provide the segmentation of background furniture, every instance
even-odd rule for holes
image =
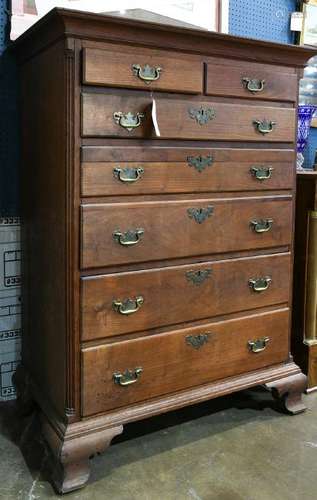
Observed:
[[[315,289],[317,282],[317,244],[315,226],[315,216],[317,209],[317,171],[297,172],[296,220],[295,225],[294,283],[292,350],[295,360],[308,376],[308,391],[317,390],[317,333],[316,324],[317,298]]]
[[[43,432],[56,461],[53,477],[57,490],[65,493],[84,485],[89,475],[89,456],[106,448],[125,423],[255,385],[266,384],[292,414],[304,410],[300,397],[307,381],[289,354],[296,122],[298,79],[311,50],[220,35],[55,9],[14,45],[21,69],[23,114],[23,165],[25,260],[25,326],[23,362],[27,375],[20,375],[20,392],[30,392],[41,408]],[[156,118],[160,130],[152,128]]]

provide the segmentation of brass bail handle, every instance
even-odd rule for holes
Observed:
[[[117,372],[113,373],[113,379],[114,383],[125,387],[133,384],[137,382],[138,381],[140,376],[143,371],[143,367],[138,367],[133,370],[126,369],[123,373],[119,372]]]
[[[130,132],[139,127],[142,125],[142,122],[145,116],[145,114],[140,112],[135,113],[135,114],[131,112],[124,113],[121,111],[117,111],[113,113],[113,117],[115,122],[116,123],[125,129]]]
[[[267,82],[263,79],[259,79],[246,77],[242,77],[242,82],[247,90],[251,92],[252,93],[256,93],[261,92],[264,90],[266,83]]]
[[[276,122],[269,120],[265,119],[263,120],[253,120],[253,123],[257,131],[263,135],[265,135],[270,133],[273,131],[276,124]]]
[[[114,300],[112,304],[115,311],[123,315],[130,315],[135,313],[140,309],[144,302],[144,298],[142,296],[138,296],[134,299],[128,298],[121,301],[122,300]]]
[[[125,232],[120,232],[122,231],[118,230],[113,233],[113,237],[116,242],[123,246],[132,246],[138,244],[141,240],[144,234],[144,229],[140,228],[133,230],[129,230]]]
[[[133,64],[131,68],[134,75],[136,76],[147,84],[151,84],[150,83],[159,79],[161,75],[163,68],[159,66],[153,67],[146,63],[143,67],[139,64]]]
[[[255,292],[259,293],[263,292],[267,290],[271,284],[272,280],[271,277],[263,277],[259,278],[253,278],[249,279],[249,285],[251,289]]]
[[[250,223],[250,225],[254,232],[259,233],[264,233],[270,231],[272,228],[273,223],[273,219],[271,219],[267,218],[269,219],[252,220]]]
[[[264,337],[264,338],[253,340],[249,340],[248,342],[248,346],[251,352],[256,353],[263,352],[266,348],[270,340],[270,338],[268,337]]]
[[[124,183],[134,183],[139,180],[143,176],[144,172],[144,168],[142,167],[123,167],[125,168],[118,167],[114,167],[113,172],[114,176],[120,181]]]
[[[271,178],[274,170],[274,168],[270,166],[269,167],[263,166],[252,166],[250,169],[251,174],[258,180],[261,181],[267,180]]]

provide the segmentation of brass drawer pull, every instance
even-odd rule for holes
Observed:
[[[265,135],[272,132],[276,123],[276,122],[265,119],[263,120],[253,120],[253,124],[255,125],[257,131],[262,134]]]
[[[143,68],[138,64],[133,64],[132,67],[132,73],[146,83],[149,84],[154,81],[158,80],[162,71],[162,67],[152,67],[148,64],[145,64]]]
[[[214,109],[212,108],[205,108],[202,107],[198,108],[189,108],[188,111],[190,118],[195,119],[199,125],[203,125],[207,124],[210,119],[210,121],[212,120],[216,117],[216,113]]]
[[[122,386],[128,386],[137,382],[140,376],[143,371],[143,367],[138,367],[133,370],[126,369],[124,373],[117,372],[113,373],[113,379],[114,383],[119,385]]]
[[[257,233],[262,233],[270,231],[272,228],[273,223],[273,219],[262,219],[258,220],[252,220],[250,223],[251,228]]]
[[[205,281],[208,279],[212,272],[212,270],[210,269],[203,269],[205,270],[191,271],[186,272],[186,277],[188,281],[193,283],[194,284],[199,286],[200,285]]]
[[[201,334],[194,336],[190,335],[185,337],[186,344],[192,347],[197,350],[201,348],[204,344],[206,344],[209,340],[210,333],[205,333],[207,334]]]
[[[131,230],[125,231],[127,232],[122,232],[118,230],[113,233],[113,237],[116,242],[123,246],[132,246],[138,244],[141,240],[144,234],[144,229],[140,228],[139,229]]]
[[[122,301],[118,300],[114,300],[113,303],[113,307],[115,311],[123,315],[128,315],[136,313],[141,307],[142,306],[144,302],[144,298],[141,296],[139,296],[134,299],[129,298]]]
[[[129,132],[138,127],[141,126],[143,118],[146,117],[144,113],[137,112],[136,114],[130,113],[132,112],[124,113],[120,111],[113,113],[113,117],[115,122],[119,125],[124,128]]]
[[[251,352],[252,351],[254,353],[258,353],[263,351],[266,349],[268,342],[269,344],[270,339],[269,337],[266,337],[252,341],[248,341],[248,346]]]
[[[123,168],[117,167],[113,169],[113,173],[116,178],[122,182],[127,183],[133,183],[140,179],[144,173],[144,168],[140,167],[132,168],[134,167],[127,167]]]
[[[257,79],[252,79],[247,77],[243,77],[242,79],[242,83],[243,83],[246,89],[252,93],[262,92],[264,89],[266,83],[265,80]]]
[[[269,287],[272,281],[273,280],[269,277],[262,277],[260,278],[255,278],[249,279],[249,285],[252,289],[254,292],[258,292],[259,293],[267,290]]]
[[[213,157],[209,155],[205,157],[204,157],[200,155],[200,156],[193,157],[195,156],[188,156],[187,158],[188,166],[193,167],[200,173],[208,166],[211,166],[213,163]]]
[[[250,168],[251,175],[252,174],[257,180],[261,181],[270,179],[272,177],[272,173],[274,169],[273,167],[266,167],[262,166],[256,167],[254,166]]]
[[[205,208],[189,208],[187,211],[189,218],[191,218],[195,220],[198,224],[202,224],[208,217],[210,217],[214,210],[214,208],[210,205]]]

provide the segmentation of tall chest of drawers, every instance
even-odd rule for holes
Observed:
[[[40,408],[43,433],[55,462],[52,477],[57,490],[64,493],[83,486],[89,478],[89,457],[105,449],[126,423],[264,383],[292,414],[304,410],[301,399],[306,380],[289,353],[291,298],[297,90],[303,66],[313,53],[308,49],[235,38],[229,36],[55,9],[20,39],[14,46],[20,66],[23,135],[24,303],[25,320],[23,365],[15,377],[21,400],[34,399]]]

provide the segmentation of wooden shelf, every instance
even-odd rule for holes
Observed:
[[[307,171],[297,171],[297,177],[302,178],[317,178],[317,170],[308,170],[307,168]]]

